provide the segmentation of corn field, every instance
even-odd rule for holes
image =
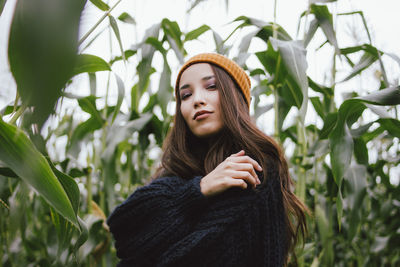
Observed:
[[[311,0],[298,20],[298,36],[292,36],[276,20],[266,21],[243,15],[225,23],[236,26],[232,32],[218,32],[205,23],[199,27],[185,30],[177,21],[166,18],[154,23],[137,42],[125,45],[122,27],[137,27],[133,10],[115,11],[121,0],[105,2],[101,0],[17,0],[8,41],[8,62],[18,90],[13,101],[0,108],[0,266],[115,266],[118,260],[105,220],[109,213],[138,187],[147,183],[160,161],[162,143],[172,123],[174,100],[174,73],[189,55],[188,48],[206,36],[216,52],[232,58],[249,73],[252,81],[251,115],[257,123],[268,121],[264,126],[283,147],[286,153],[297,196],[305,202],[311,212],[307,219],[309,231],[303,246],[296,248],[298,266],[400,266],[400,131],[399,110],[400,100],[399,73],[390,69],[400,66],[400,55],[387,53],[375,46],[363,12],[356,10],[344,13],[335,12],[335,5],[342,0]],[[329,51],[328,69],[323,80],[311,78],[307,69],[314,68],[306,53],[317,53],[321,50]],[[363,37],[350,46],[340,46],[338,24],[349,16]],[[86,52],[104,34],[119,48],[108,58]],[[97,8],[101,14],[94,25],[79,38],[83,11],[88,7]],[[202,4],[213,5],[212,1],[193,1],[189,1],[188,16]],[[374,83],[348,83],[357,79],[365,79],[366,75],[373,73]],[[346,94],[339,95],[336,87],[350,84]],[[123,78],[116,69],[130,69],[130,74]],[[251,50],[253,42],[258,42],[262,48],[256,51]],[[8,0],[0,0],[1,13]],[[105,87],[105,93],[99,91],[100,85]],[[85,94],[75,89],[83,87]],[[230,1],[225,1],[228,10]]]

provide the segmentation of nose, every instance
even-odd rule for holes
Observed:
[[[196,88],[196,90],[194,90],[193,97],[193,103],[195,107],[199,106],[200,105],[205,105],[206,103],[206,99],[204,90],[201,88]]]

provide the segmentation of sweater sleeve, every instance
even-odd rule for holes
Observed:
[[[116,208],[107,220],[110,230],[114,237],[118,257],[122,259],[120,267],[129,261],[129,266],[136,264],[135,266],[154,266],[154,261],[158,258],[157,255],[166,250],[170,246],[188,235],[200,211],[206,207],[208,201],[204,195],[200,192],[200,181],[201,177],[198,176],[188,181],[175,177],[166,177],[157,179],[150,184],[137,189],[127,200]]]

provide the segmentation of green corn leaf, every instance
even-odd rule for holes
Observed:
[[[79,228],[74,208],[69,198],[62,185],[57,178],[44,156],[38,152],[33,144],[21,130],[12,125],[6,123],[0,119],[0,159],[5,165],[11,169],[22,179],[36,190],[47,202],[51,206],[66,219]]]
[[[73,157],[77,158],[80,151],[81,151],[80,144],[85,141],[85,139],[88,135],[89,134],[102,127],[102,123],[99,123],[99,121],[92,117],[86,121],[81,123],[75,128],[69,141],[69,143],[67,147],[68,154],[72,155]]]
[[[323,119],[325,118],[324,110],[321,102],[319,97],[311,97],[310,100],[312,104],[313,105],[315,110],[319,116]]]
[[[354,154],[355,158],[359,164],[368,165],[368,150],[365,141],[361,138],[355,138],[357,139],[353,139],[354,145]]]
[[[355,118],[353,114],[361,115],[361,111],[365,109],[365,105],[362,104],[362,100],[357,99],[353,98],[345,101],[340,107],[338,113],[337,121],[335,126],[329,136],[330,143],[331,147],[331,154],[330,152],[331,160],[332,170],[335,181],[338,186],[340,187],[344,172],[348,167],[350,163],[351,157],[353,153],[353,140],[347,122],[348,122],[348,118],[352,116],[354,120]]]
[[[73,231],[73,225],[70,223],[56,212],[55,212],[53,208],[50,208],[50,213],[52,221],[56,229],[58,238],[57,256],[58,260],[61,256],[61,253],[66,250],[69,245],[69,241],[71,240]]]
[[[163,56],[166,56],[167,52],[168,51],[164,48],[162,43],[157,39],[153,37],[149,37],[146,41],[145,43],[148,44],[152,45],[156,50],[160,51]]]
[[[352,129],[351,132],[352,137],[357,139],[358,138],[359,138],[367,132],[370,127],[374,124],[374,122],[370,122],[355,129]]]
[[[53,164],[48,157],[47,160],[52,170],[60,182],[63,187],[65,192],[66,192],[69,199],[76,215],[78,214],[78,210],[80,201],[80,192],[78,186],[72,177],[58,170]]]
[[[263,40],[263,41],[267,43],[269,39],[269,37],[273,37],[273,34],[275,30],[277,34],[276,38],[279,40],[289,41],[293,39],[290,36],[280,25],[267,22],[257,19],[249,17],[243,16],[241,16],[237,18],[232,22],[242,21],[242,24],[241,24],[237,27],[235,29],[230,35],[230,36],[237,30],[244,27],[251,26],[255,26],[259,28],[259,31],[256,36]]]
[[[378,51],[376,48],[371,45],[367,44],[365,44],[361,45],[355,46],[343,48],[340,49],[341,53],[341,54],[346,55],[358,52],[363,51],[367,52],[377,57],[378,57],[378,52],[382,54],[383,53],[382,51]]]
[[[282,41],[271,37],[270,41],[275,50],[279,50],[281,56],[284,64],[290,77],[294,80],[295,84],[301,89],[301,92],[293,92],[297,99],[301,99],[302,101],[300,105],[299,104],[296,106],[300,107],[300,116],[302,121],[304,121],[305,115],[307,110],[308,98],[308,80],[306,72],[307,68],[306,51],[302,45],[299,41]],[[289,87],[294,89],[296,87],[290,86],[289,82]]]
[[[80,151],[81,151],[80,147],[81,143],[85,141],[85,139],[89,134],[102,127],[105,121],[102,117],[101,113],[97,109],[95,101],[96,101],[96,96],[89,96],[87,97],[77,99],[79,104],[82,110],[90,114],[91,116],[89,119],[79,124],[74,130],[68,144],[67,149],[68,153],[76,158],[77,158]]]
[[[247,54],[251,41],[256,35],[257,34],[259,30],[256,30],[251,32],[242,38],[242,40],[239,46],[239,54],[245,53]]]
[[[279,95],[278,96],[278,117],[278,127],[280,132],[282,129],[283,123],[291,108],[292,107],[288,105],[284,98]]]
[[[395,86],[397,87],[392,87],[380,90],[365,96],[356,98],[357,99],[364,102],[371,104],[378,105],[396,105],[400,104],[400,86]]]
[[[330,156],[332,171],[335,182],[339,188],[338,193],[338,199],[339,201],[339,194],[341,197],[341,192],[340,188],[344,174],[350,165],[353,152],[354,143],[349,128],[349,118],[351,118],[351,123],[355,122],[358,116],[360,116],[366,107],[364,103],[368,103],[378,105],[396,105],[400,104],[400,91],[398,86],[377,91],[366,96],[349,99],[342,103],[339,109],[336,124],[329,136],[330,145],[331,149]],[[341,205],[338,205],[338,217],[339,225],[342,213]],[[342,203],[337,202],[337,205]]]
[[[383,133],[385,131],[384,127],[380,126],[382,127],[379,127],[370,132],[368,132],[364,134],[363,133],[363,138],[366,143],[367,143]]]
[[[167,106],[170,101],[173,97],[173,90],[171,84],[171,70],[168,64],[166,56],[164,56],[164,66],[163,71],[160,78],[159,87],[157,94],[157,99],[162,111],[163,116],[166,117],[168,116],[167,111]]]
[[[17,2],[9,36],[8,55],[11,71],[17,84],[18,93],[25,105],[34,107],[32,122],[42,126],[54,109],[55,104],[60,96],[63,88],[71,76],[75,64],[78,44],[78,29],[81,13],[86,0],[73,0],[69,1],[59,0],[21,0]]]
[[[335,48],[337,53],[340,54],[340,49],[339,49],[333,25],[333,20],[332,15],[329,11],[327,6],[325,5],[318,5],[312,4],[311,7],[311,11],[315,16],[317,20],[319,25],[322,29],[330,44],[331,43]]]
[[[389,118],[384,119],[382,118],[383,119],[378,119],[378,121],[381,125],[383,129],[387,130],[389,134],[395,137],[400,138],[400,121],[395,119]]]
[[[283,86],[279,86],[278,89],[278,93],[282,98],[282,99],[288,106],[289,107],[296,106],[294,107],[300,108],[302,104],[303,95],[300,88],[297,85],[290,76],[286,76],[286,82]]]
[[[322,208],[318,205],[315,208],[315,216],[318,229],[324,249],[323,254],[323,261],[326,265],[327,266],[331,266],[333,262],[333,254],[332,233],[332,229],[327,217],[325,213]]]
[[[18,175],[9,168],[5,167],[0,167],[0,175],[7,177],[14,178],[18,178]]]
[[[286,75],[286,70],[283,65],[284,64],[280,64],[279,58],[279,54],[272,46],[271,42],[268,42],[268,46],[267,50],[255,53],[258,59],[270,75],[274,74],[274,80],[271,82],[278,83],[284,83],[283,79]]]
[[[141,49],[142,51],[142,57],[137,67],[138,77],[139,75],[139,81],[137,85],[136,96],[137,103],[138,103],[142,95],[147,88],[151,74],[153,73],[152,62],[154,53],[156,50],[151,44],[147,44],[146,41],[150,38],[154,38],[158,41],[159,32],[161,27],[160,23],[154,25],[147,29],[143,40],[143,44]]]
[[[0,114],[3,116],[10,114],[14,112],[14,106],[12,105],[9,105],[5,106],[1,111],[0,109]],[[17,106],[16,109],[19,109],[20,107],[21,106]]]
[[[224,40],[222,38],[217,32],[213,31],[213,37],[215,44],[216,48],[216,52],[223,55],[227,55],[230,49],[230,47],[226,45],[225,44]]]
[[[345,175],[348,186],[347,189],[347,200],[350,207],[350,216],[347,221],[349,224],[349,233],[348,238],[351,243],[356,234],[359,228],[361,218],[361,214],[363,202],[364,198],[366,194],[367,182],[367,170],[365,166],[356,164],[352,164],[347,171]]]
[[[97,89],[97,85],[96,74],[94,73],[88,73],[89,78],[90,94],[91,95],[95,96],[96,94]]]
[[[308,83],[311,89],[312,89],[316,92],[322,93],[326,98],[333,98],[334,94],[334,93],[333,89],[319,84],[315,82],[310,78],[308,76]]]
[[[179,48],[183,48],[183,44],[181,39],[182,35],[179,25],[176,21],[171,21],[167,19],[165,19],[162,21],[162,25],[164,32],[165,33],[166,33],[173,38],[176,42]]]
[[[378,58],[378,57],[374,55],[367,52],[366,51],[360,59],[358,63],[353,66],[353,69],[349,75],[348,75],[341,81],[339,82],[344,82],[351,79],[352,78],[359,74],[364,70],[370,66],[379,59]]]
[[[316,32],[318,28],[318,21],[317,19],[313,19],[310,23],[307,32],[306,36],[303,42],[304,43],[304,47],[307,47],[309,43],[312,39]]]
[[[163,19],[161,25],[169,43],[171,47],[175,53],[181,65],[182,64],[184,63],[184,58],[185,52],[181,38],[182,37],[182,33],[180,29],[178,24],[174,21],[171,21],[167,19]]]
[[[339,184],[338,189],[336,200],[337,218],[337,219],[339,230],[341,230],[342,217],[343,213],[343,198],[341,188],[341,184],[340,186]]]
[[[136,131],[140,131],[151,119],[154,115],[151,113],[144,113],[140,118],[130,121],[125,125],[121,126],[114,124],[110,129],[108,133],[106,141],[107,145],[102,157],[106,162],[109,162],[114,154],[116,148],[118,144],[132,135]]]
[[[187,33],[185,36],[184,42],[196,39],[201,35],[211,29],[210,28],[208,25],[203,24],[203,25]]]
[[[123,12],[118,18],[119,20],[124,22],[127,23],[131,24],[136,25],[136,22],[134,18],[127,13],[125,12]]]
[[[129,50],[124,51],[124,56],[126,60],[136,54],[137,52],[136,50],[132,50],[128,49]],[[121,56],[117,56],[113,58],[112,58],[109,63],[109,65],[111,65],[118,61],[123,60],[123,57]]]
[[[102,124],[104,121],[99,110],[97,110],[96,103],[96,97],[94,96],[90,96],[86,97],[78,99],[79,106],[80,106],[82,110],[88,113],[92,116],[93,120],[94,118],[98,124]]]
[[[85,243],[88,238],[89,234],[87,227],[84,221],[78,216],[78,221],[81,231],[81,233],[74,247],[75,252],[76,251]]]
[[[117,39],[120,49],[123,60],[126,61],[125,56],[125,54],[123,48],[120,34],[119,30],[118,25],[114,17],[110,15],[109,17],[109,21],[112,29]]]
[[[0,16],[2,13],[7,0],[0,0]]]
[[[110,65],[105,61],[101,58],[93,55],[85,54],[80,54],[77,59],[77,61],[74,69],[73,70],[72,76],[74,76],[81,73],[92,73],[100,71],[111,71]]]
[[[108,11],[110,9],[109,5],[104,2],[101,0],[90,0],[91,4],[92,3],[101,10],[104,11]]]
[[[269,106],[267,103],[267,105],[259,107],[260,106],[256,106],[255,109],[254,114],[254,118],[256,118],[256,119],[263,114],[267,112],[273,108],[273,104],[269,104]]]
[[[118,97],[116,106],[114,112],[112,120],[113,123],[117,115],[120,111],[120,108],[122,104],[125,94],[125,87],[123,82],[121,78],[116,74],[115,73],[115,78],[117,83],[118,93]]]

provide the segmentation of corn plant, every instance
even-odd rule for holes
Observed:
[[[400,103],[399,77],[390,77],[386,69],[388,60],[400,64],[398,56],[379,50],[373,43],[363,13],[358,11],[340,14],[331,11],[335,1],[312,1],[299,19],[299,38],[294,39],[276,20],[269,22],[241,15],[232,22],[237,27],[230,33],[218,33],[206,24],[186,32],[181,30],[182,25],[165,18],[148,28],[142,39],[128,48],[123,46],[120,26],[124,23],[136,28],[135,18],[126,12],[116,15],[114,9],[122,0],[107,2],[92,0],[86,5],[94,5],[103,12],[97,23],[78,41],[78,29],[86,0],[18,0],[10,31],[8,54],[11,71],[17,85],[16,99],[0,110],[0,257],[2,266],[113,266],[118,262],[105,219],[112,210],[139,186],[147,183],[160,161],[161,146],[172,121],[168,106],[173,104],[173,72],[177,66],[171,59],[183,63],[192,42],[203,37],[203,33],[212,33],[215,51],[233,58],[248,71],[252,79],[252,115],[255,120],[268,113],[273,114],[274,137],[286,149],[292,176],[296,184],[295,192],[312,211],[308,219],[309,234],[302,246],[297,247],[298,266],[395,266],[400,264],[400,204],[399,183],[390,178],[399,170],[399,149],[400,125],[398,108]],[[306,54],[311,52],[310,44],[321,41],[316,36],[317,31],[323,33],[322,47],[329,47],[332,53],[327,81],[315,81],[309,75]],[[350,47],[341,47],[337,39],[337,22],[351,15],[367,37],[366,41]],[[337,86],[353,79],[362,79],[370,69],[376,70],[379,87],[356,88],[341,101],[337,101]],[[108,59],[98,55],[87,54],[85,49],[96,43],[98,37],[108,31],[120,49]],[[124,81],[112,68],[118,64],[134,70],[132,81]],[[87,79],[89,95],[73,93],[73,89],[82,78]],[[106,95],[97,91],[99,75],[107,75]],[[260,39],[265,48],[254,52],[249,49],[254,39]],[[339,63],[350,69],[343,78],[338,79]],[[306,120],[311,112],[317,114],[314,124]],[[229,43],[234,35],[240,42],[237,47]],[[188,14],[201,2],[192,0]],[[99,31],[99,25],[105,21],[108,27]],[[0,1],[0,15],[6,2]],[[250,57],[256,59],[257,65],[250,64]],[[116,92],[114,100],[111,96],[111,90]],[[147,99],[146,106],[140,106]]]

